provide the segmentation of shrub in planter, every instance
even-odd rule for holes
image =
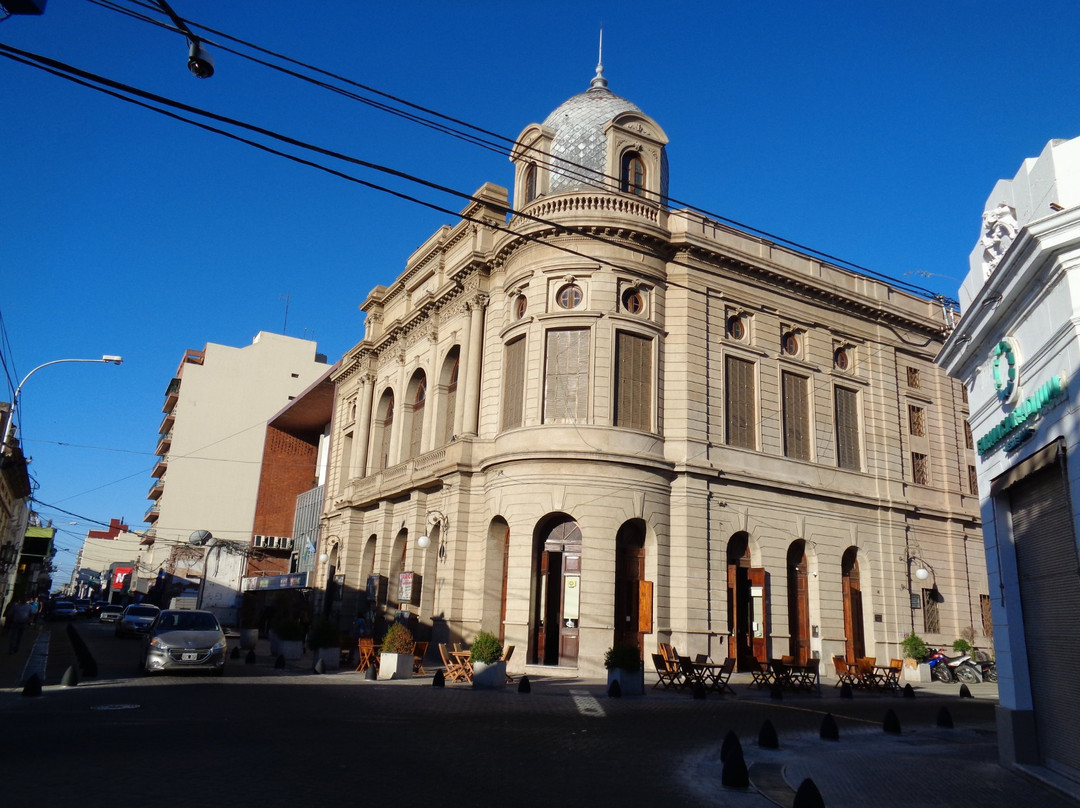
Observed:
[[[921,661],[929,655],[929,650],[927,645],[918,635],[911,633],[902,640],[901,645],[905,658],[913,659],[917,661]]]
[[[339,649],[340,637],[340,632],[336,625],[327,621],[321,621],[313,625],[308,636],[308,646],[314,649],[329,648]]]
[[[614,646],[606,651],[604,662],[606,670],[618,669],[631,673],[638,672],[640,665],[640,650],[634,645],[620,644]]]
[[[388,629],[382,641],[380,652],[385,653],[412,654],[414,639],[412,634],[408,627],[399,623],[394,623]]]
[[[956,640],[952,645],[952,650],[957,654],[972,654],[973,650],[974,650],[971,644],[966,640],[961,638]]]
[[[270,627],[281,641],[302,641],[305,635],[305,631],[300,621],[294,618],[283,618],[275,621]]]
[[[497,637],[489,632],[480,632],[476,637],[470,649],[470,661],[474,663],[494,664],[502,658],[502,647]]]

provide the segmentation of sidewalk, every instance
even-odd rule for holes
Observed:
[[[44,680],[45,667],[50,641],[51,630],[61,624],[50,624],[40,620],[37,624],[27,627],[23,636],[19,651],[15,654],[9,654],[7,646],[8,638],[7,631],[0,633],[0,688],[21,688],[32,674],[36,673]]]

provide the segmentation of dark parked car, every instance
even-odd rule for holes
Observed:
[[[51,619],[58,620],[73,620],[77,615],[77,611],[73,602],[66,600],[52,602],[49,607],[49,615]]]
[[[79,617],[86,617],[90,615],[90,599],[75,599],[73,602],[74,606]]]
[[[148,631],[151,624],[161,611],[157,607],[149,604],[132,604],[125,608],[116,626],[116,637],[143,635]]]
[[[227,644],[225,635],[215,615],[207,611],[183,610],[164,610],[157,616],[144,639],[142,666],[147,673],[193,670],[206,670],[216,675],[224,674]]]

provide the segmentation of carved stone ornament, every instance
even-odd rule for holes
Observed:
[[[984,277],[989,278],[996,268],[1014,240],[1019,229],[1015,209],[1003,202],[983,214],[983,228],[980,242],[983,247],[983,265]]]

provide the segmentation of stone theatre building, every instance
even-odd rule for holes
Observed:
[[[601,68],[589,87],[522,132],[512,152],[513,192],[486,183],[455,225],[438,230],[408,258],[403,273],[365,299],[366,333],[338,367],[319,574],[337,576],[340,614],[407,612],[422,639],[469,642],[480,629],[495,632],[516,649],[510,668],[589,676],[602,672],[604,652],[616,642],[636,642],[647,658],[661,640],[685,653],[737,658],[899,656],[899,641],[912,629],[929,641],[951,644],[967,626],[988,646],[985,604],[987,589],[964,388],[933,365],[952,315],[941,304],[667,204],[667,135],[655,119],[609,90]]]

